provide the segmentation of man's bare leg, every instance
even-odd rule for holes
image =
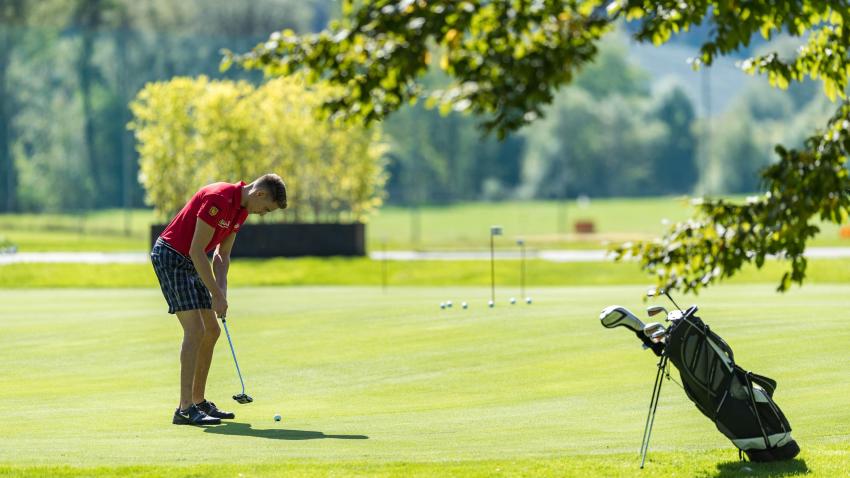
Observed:
[[[180,381],[180,409],[185,410],[193,404],[192,397],[193,384],[200,349],[205,333],[204,323],[200,310],[195,309],[186,311],[180,311],[176,314],[184,332],[180,355],[181,366]]]
[[[209,309],[202,309],[199,311],[202,318],[205,332],[199,346],[194,371],[194,379],[192,391],[192,397],[193,403],[197,404],[205,401],[205,388],[213,354],[215,345],[221,333],[221,329],[217,322],[215,312]]]

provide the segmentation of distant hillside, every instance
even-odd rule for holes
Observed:
[[[706,113],[703,98],[703,82],[705,73],[701,71],[694,71],[687,59],[697,56],[698,48],[680,42],[657,46],[631,41],[629,47],[630,55],[634,62],[651,74],[653,88],[668,88],[671,82],[680,85],[693,102],[698,116],[704,117]],[[728,110],[748,84],[756,80],[734,65],[741,57],[726,57],[716,59],[714,64],[708,69],[708,76],[710,100],[710,115],[716,116]]]

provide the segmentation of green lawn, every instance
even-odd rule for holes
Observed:
[[[366,285],[383,286],[383,268],[386,267],[386,283],[389,288],[400,286],[488,286],[491,281],[489,261],[388,261],[385,267],[382,262],[363,258],[310,258],[288,259],[279,258],[266,260],[234,259],[228,275],[230,284],[238,286]],[[158,287],[151,264],[114,264],[24,263],[0,266],[0,288],[18,289],[52,287],[74,288]],[[608,262],[560,263],[535,260],[527,262],[527,283],[530,290],[540,286],[641,284],[650,285],[652,279],[640,270],[636,262],[613,263]],[[850,283],[850,259],[809,260],[805,284]],[[761,270],[749,265],[725,283],[763,283],[776,286],[787,267],[786,263],[770,260]],[[515,260],[499,260],[495,269],[497,286],[513,295],[519,292],[521,262]]]
[[[663,197],[658,198],[600,199],[581,207],[574,200],[563,203],[547,201],[488,203],[464,203],[447,206],[427,206],[416,211],[408,208],[384,207],[371,218],[367,227],[368,250],[375,251],[385,247],[391,250],[422,249],[430,250],[451,249],[486,249],[489,245],[489,226],[503,225],[505,235],[497,240],[498,248],[515,248],[515,238],[524,237],[530,248],[605,248],[609,243],[657,237],[666,230],[665,223],[686,219],[693,211],[686,198]],[[148,241],[148,226],[156,220],[151,210],[135,210],[128,215],[118,209],[77,215],[0,215],[0,234],[18,245],[22,251],[117,251],[146,250]],[[821,224],[823,232],[811,244],[825,246],[850,245],[850,241],[838,238],[838,227],[831,224]],[[597,233],[592,235],[576,235],[572,229],[576,220],[589,220],[594,223]]]
[[[19,250],[27,252],[58,251],[138,251],[148,249],[149,224],[154,221],[152,210],[132,210],[128,213],[122,210],[91,211],[83,214],[0,214],[0,243],[5,238],[18,246]]]
[[[812,285],[778,296],[771,284],[717,286],[698,296],[703,318],[734,347],[739,364],[780,381],[775,398],[789,418],[803,451],[797,461],[771,466],[737,462],[736,450],[671,382],[664,385],[646,471],[638,472],[638,452],[656,361],[624,330],[607,330],[598,325],[598,311],[613,302],[641,310],[640,286],[611,286],[536,288],[534,305],[486,307],[488,287],[396,287],[383,294],[378,287],[268,287],[232,289],[229,322],[253,404],[241,406],[227,398],[239,389],[224,337],[218,347],[210,379],[209,398],[238,412],[236,422],[208,429],[171,426],[170,413],[176,404],[179,330],[176,320],[167,316],[158,289],[40,289],[0,290],[2,342],[0,396],[4,418],[0,443],[0,476],[530,476],[670,476],[845,476],[850,456],[850,408],[846,407],[850,384],[846,377],[846,285]],[[439,310],[439,301],[470,301],[471,309]],[[284,415],[281,424],[271,420],[276,412]]]
[[[6,238],[18,247],[20,252],[50,252],[61,251],[84,252],[116,252],[143,251],[149,248],[149,241],[138,235],[125,236],[120,234],[92,233],[83,233],[68,231],[21,230],[13,230],[2,233]]]

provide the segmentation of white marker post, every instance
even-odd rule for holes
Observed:
[[[490,306],[493,307],[495,306],[495,272],[494,241],[494,237],[502,235],[502,226],[491,226],[490,231],[490,238],[491,260],[491,299]]]
[[[525,300],[526,295],[525,292],[526,266],[526,262],[525,243],[523,238],[517,239],[517,244],[520,248],[521,252],[521,260],[520,283],[521,288],[520,295],[520,300]]]

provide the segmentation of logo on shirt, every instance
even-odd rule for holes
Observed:
[[[211,217],[213,217],[217,215],[219,211],[219,210],[217,207],[213,206],[211,206],[208,212]]]
[[[230,222],[225,220],[226,219],[223,219],[218,222],[218,226],[225,229],[229,227],[230,226]]]

